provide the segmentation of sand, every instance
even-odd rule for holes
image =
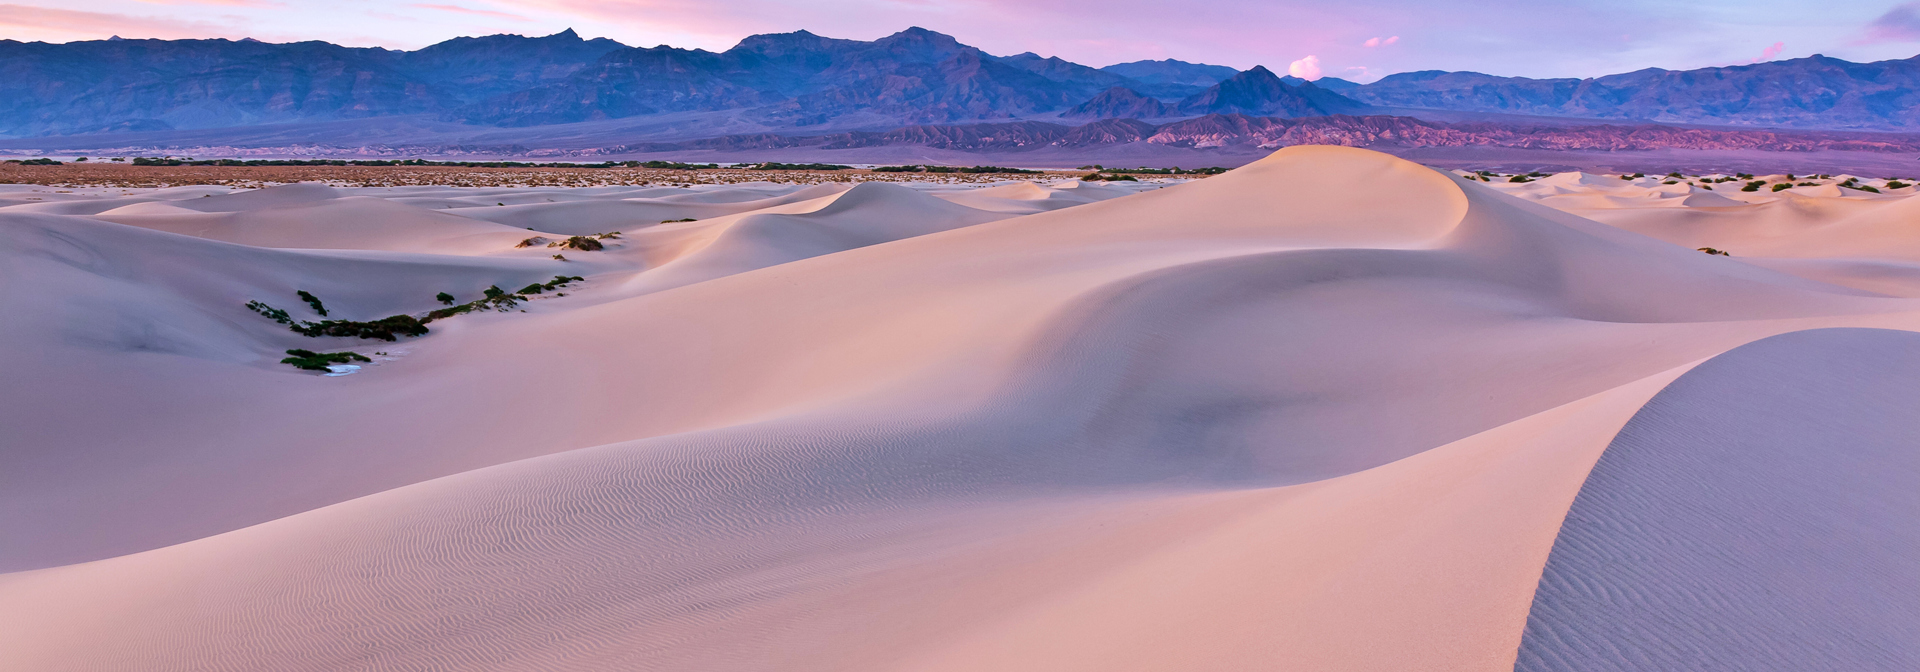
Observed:
[[[1726,410],[1735,388],[1770,379],[1763,345],[1790,341],[1787,358],[1896,356],[1920,316],[1900,227],[1909,195],[1811,187],[1751,195],[1574,173],[1526,183],[1480,182],[1364,150],[1300,146],[1215,178],[1179,184],[1006,183],[520,188],[290,186],[238,193],[216,186],[0,191],[1,370],[0,573],[0,668],[28,670],[604,670],[1379,670],[1582,669],[1533,634],[1612,618],[1556,591],[1557,584],[1605,581],[1604,559],[1638,552],[1588,502],[1647,476],[1646,467],[1610,467],[1668,439],[1637,427]],[[436,320],[429,335],[397,341],[303,337],[243,307],[262,300],[301,320],[323,319],[293,294],[306,289],[343,320],[426,313],[442,290],[463,302],[560,275],[586,278],[508,309]],[[1899,375],[1861,376],[1840,403],[1868,436],[1901,437]],[[1668,611],[1706,633],[1745,623],[1685,607],[1694,577],[1673,573],[1631,604]],[[1911,668],[1915,651],[1883,643],[1906,621],[1880,629],[1833,627],[1863,662]],[[377,355],[352,376],[326,377],[277,363],[288,347]],[[1761,458],[1785,466],[1845,436],[1778,416],[1802,433]],[[1912,586],[1831,573],[1841,597],[1873,589],[1906,614],[1920,602]],[[1678,642],[1592,630],[1598,645],[1661,661]],[[1859,516],[1847,544],[1906,537],[1899,515]],[[598,251],[515,245],[618,230]],[[1751,580],[1740,594],[1758,615],[1793,603]],[[1911,483],[1891,475],[1854,494],[1896,505]],[[1774,553],[1738,535],[1717,542],[1725,553]],[[1708,459],[1694,482],[1767,483],[1714,471]],[[1906,459],[1875,447],[1858,459],[1898,470]],[[1692,250],[1705,234],[1733,257]],[[1823,333],[1894,334],[1840,343]],[[1593,555],[1566,553],[1576,533]],[[1767,403],[1820,407],[1791,395]]]

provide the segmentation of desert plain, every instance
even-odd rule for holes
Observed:
[[[1920,203],[1907,183],[1854,175],[1488,175],[1436,169],[1363,149],[1300,146],[1208,179],[1093,183],[1059,176],[986,184],[747,181],[689,186],[0,186],[0,670],[1284,670],[1911,669],[1920,662],[1920,333]]]

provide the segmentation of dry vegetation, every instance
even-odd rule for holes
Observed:
[[[454,186],[473,187],[511,187],[680,186],[755,182],[804,183],[875,181],[956,183],[986,183],[1016,179],[1016,175],[992,174],[875,172],[867,170],[809,171],[722,169],[682,170],[642,168],[489,168],[435,166],[137,166],[103,163],[36,165],[0,164],[0,184],[28,184],[67,187],[151,188],[194,185],[216,185],[247,188],[301,182],[320,182],[347,187]],[[1075,171],[1059,171],[1017,177],[1026,179],[1078,177]]]

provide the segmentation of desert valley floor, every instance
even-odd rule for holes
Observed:
[[[894,183],[560,188],[0,187],[0,670],[886,670],[915,671],[1916,669],[1920,647],[1920,198],[1882,180],[1756,178],[1809,186],[1741,192],[1741,182],[1565,173],[1522,183],[1471,179],[1365,150],[1298,146],[1220,176],[1183,183],[1010,182],[994,186]],[[311,372],[282,362],[288,350],[358,353]],[[393,340],[295,332],[403,326]]]

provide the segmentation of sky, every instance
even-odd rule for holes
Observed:
[[[991,53],[1005,55],[1029,51],[1095,66],[1136,60],[1172,58],[1244,68],[1256,65],[1305,77],[1331,76],[1366,82],[1394,72],[1437,69],[1532,77],[1589,77],[1653,67],[1692,69],[1822,54],[1857,61],[1911,57],[1920,52],[1920,2],[1823,3],[1794,1],[1549,0],[1531,3],[1410,0],[1214,0],[1207,2],[1132,0],[538,0],[17,0],[0,3],[0,39],[57,42],[109,38],[253,38],[271,42],[322,40],[345,45],[413,49],[452,37],[504,33],[538,36],[572,28],[585,38],[608,37],[636,47],[661,45],[723,51],[747,35],[805,29],[823,36],[871,40],[914,25],[945,33]]]

